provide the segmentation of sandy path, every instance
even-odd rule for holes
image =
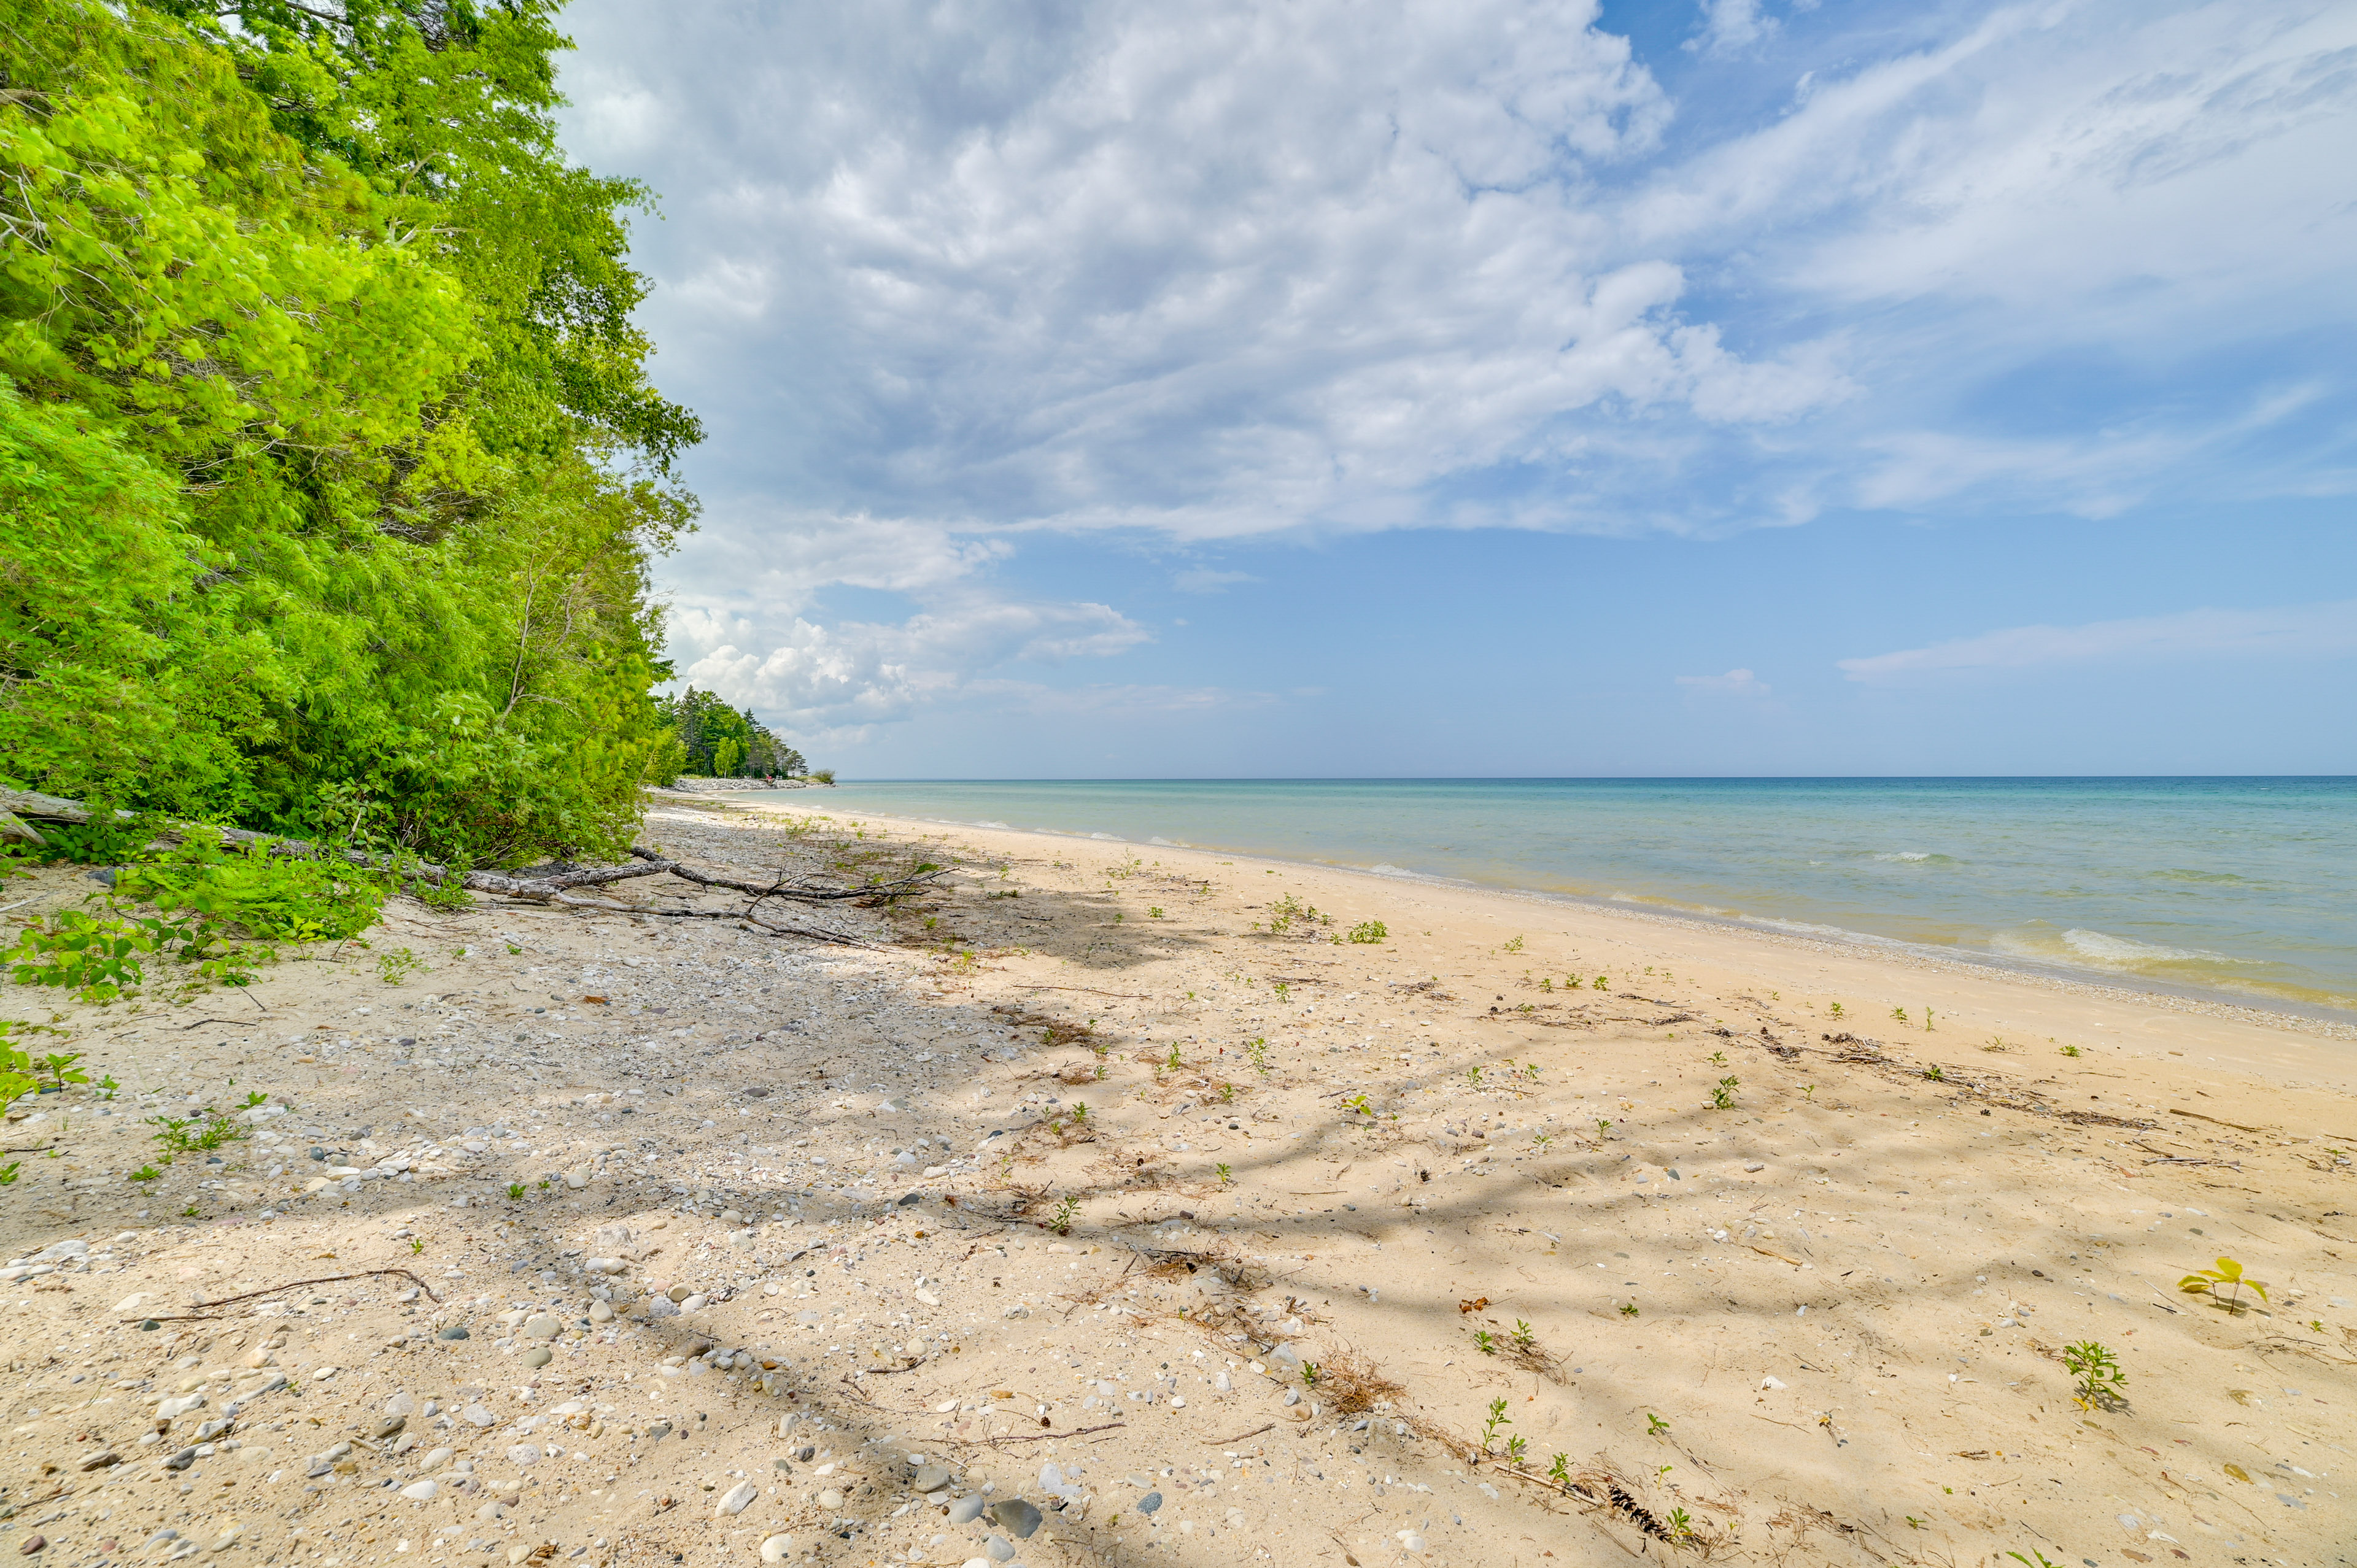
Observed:
[[[1873,1563],[2350,1561],[2344,1477],[2357,1360],[2349,1046],[2320,1026],[1695,926],[1170,849],[861,820],[845,844],[961,863],[922,906],[834,918],[886,945],[816,948],[711,923],[489,906],[455,917],[400,907],[361,950],[280,964],[247,993],[72,1011],[58,1022],[125,1093],[11,1112],[22,1177],[1,1202],[9,1268],[8,1539],[60,1562],[193,1556],[312,1563],[753,1561],[1015,1563],[1610,1563],[1641,1549],[1737,1562]],[[702,864],[772,867],[836,854],[775,810],[667,802],[645,836]],[[130,1181],[156,1153],[145,1116],[269,1093],[250,1136]],[[2174,1288],[2222,1251],[2268,1284],[2271,1301],[2233,1315]],[[2092,1337],[2117,1354],[2123,1397],[2077,1410],[2060,1349]],[[270,1294],[187,1322],[193,1303],[316,1276],[398,1267],[390,1274]],[[389,985],[375,961],[404,947],[427,966]],[[87,890],[57,870],[31,884],[50,903]],[[1332,940],[1374,919],[1382,943]]]

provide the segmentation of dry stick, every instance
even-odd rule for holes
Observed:
[[[628,852],[633,856],[654,864],[685,880],[703,886],[729,888],[763,897],[781,897],[816,902],[836,901],[892,895],[895,891],[931,882],[947,874],[942,869],[916,873],[905,877],[851,889],[834,888],[798,883],[791,884],[780,878],[766,884],[701,872],[661,857],[635,845]]]
[[[1235,1437],[1222,1440],[1210,1440],[1210,1445],[1219,1447],[1236,1443],[1262,1434],[1273,1429],[1276,1423],[1272,1422],[1259,1428],[1254,1429]]]
[[[1117,1422],[1095,1426],[1079,1428],[1059,1433],[1051,1431],[1027,1435],[996,1436],[976,1440],[985,1444],[1018,1443],[1073,1437],[1125,1427],[1125,1423]]]
[[[1083,987],[1049,985],[1021,985],[1014,988],[1024,991],[1070,991],[1116,998],[1146,1000],[1152,998],[1138,994],[1108,993]]]
[[[395,1274],[409,1278],[432,1300],[440,1305],[440,1299],[422,1278],[405,1268],[393,1267],[340,1275],[295,1281],[199,1305],[206,1310],[198,1314],[164,1316],[151,1318],[125,1318],[122,1322],[204,1320],[217,1308],[242,1301],[308,1285]]]

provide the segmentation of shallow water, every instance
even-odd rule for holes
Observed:
[[[2357,1010],[2357,778],[1575,780],[859,781],[821,796],[796,791],[765,797],[843,816],[858,811],[1126,841],[1195,846],[1705,914],[1784,929],[1854,934],[2060,970]]]

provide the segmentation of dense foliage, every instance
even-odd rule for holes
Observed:
[[[807,770],[804,757],[756,719],[751,709],[733,710],[716,694],[690,687],[677,697],[662,699],[658,706],[672,733],[656,763],[656,782],[668,783],[681,774],[703,777],[743,777],[801,776]]]
[[[629,320],[647,285],[625,262],[625,216],[645,193],[566,165],[554,142],[553,7],[544,0],[15,0],[0,39],[0,776],[25,788],[341,840],[363,837],[473,863],[619,849],[636,824],[637,789],[675,733],[648,693],[664,671],[647,566],[693,514],[671,466],[700,427],[646,382],[647,342]]]

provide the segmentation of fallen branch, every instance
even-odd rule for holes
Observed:
[[[1116,1423],[1080,1428],[1062,1432],[1049,1431],[1032,1434],[986,1437],[976,1441],[985,1444],[1017,1443],[1074,1437],[1125,1427],[1125,1423]]]
[[[1274,1429],[1276,1423],[1272,1422],[1236,1436],[1222,1440],[1209,1440],[1209,1446],[1222,1447],[1247,1440]]]
[[[2263,1133],[2265,1129],[2229,1122],[2187,1110],[2172,1108],[2169,1113],[2253,1133]]]
[[[270,854],[306,858],[330,856],[356,865],[392,872],[439,886],[454,880],[469,891],[630,913],[643,911],[567,897],[565,890],[669,873],[696,885],[809,902],[828,902],[890,896],[945,875],[942,867],[853,890],[775,880],[766,885],[701,872],[635,845],[628,853],[640,864],[584,869],[526,879],[492,872],[470,871],[454,878],[448,868],[423,861],[404,864],[351,848],[330,852],[299,840],[230,827],[206,827],[226,843],[264,845]],[[33,819],[80,824],[91,821],[91,811],[81,801],[27,791],[0,789],[0,810]],[[115,821],[135,821],[135,813],[117,810]],[[173,840],[186,836],[183,829],[170,829],[163,835]]]
[[[410,1280],[431,1300],[440,1305],[440,1299],[422,1278],[405,1268],[393,1267],[339,1275],[293,1281],[210,1302],[196,1304],[202,1309],[199,1313],[181,1315],[151,1315],[138,1318],[125,1318],[123,1322],[207,1320],[221,1307],[240,1302],[306,1286],[387,1275],[400,1275]]]
[[[899,891],[932,882],[947,873],[937,867],[889,881],[845,890],[779,878],[766,884],[703,872],[657,855],[652,852],[634,845],[628,854],[697,885],[736,890],[761,897],[779,897],[812,902],[829,902],[895,895]]]

